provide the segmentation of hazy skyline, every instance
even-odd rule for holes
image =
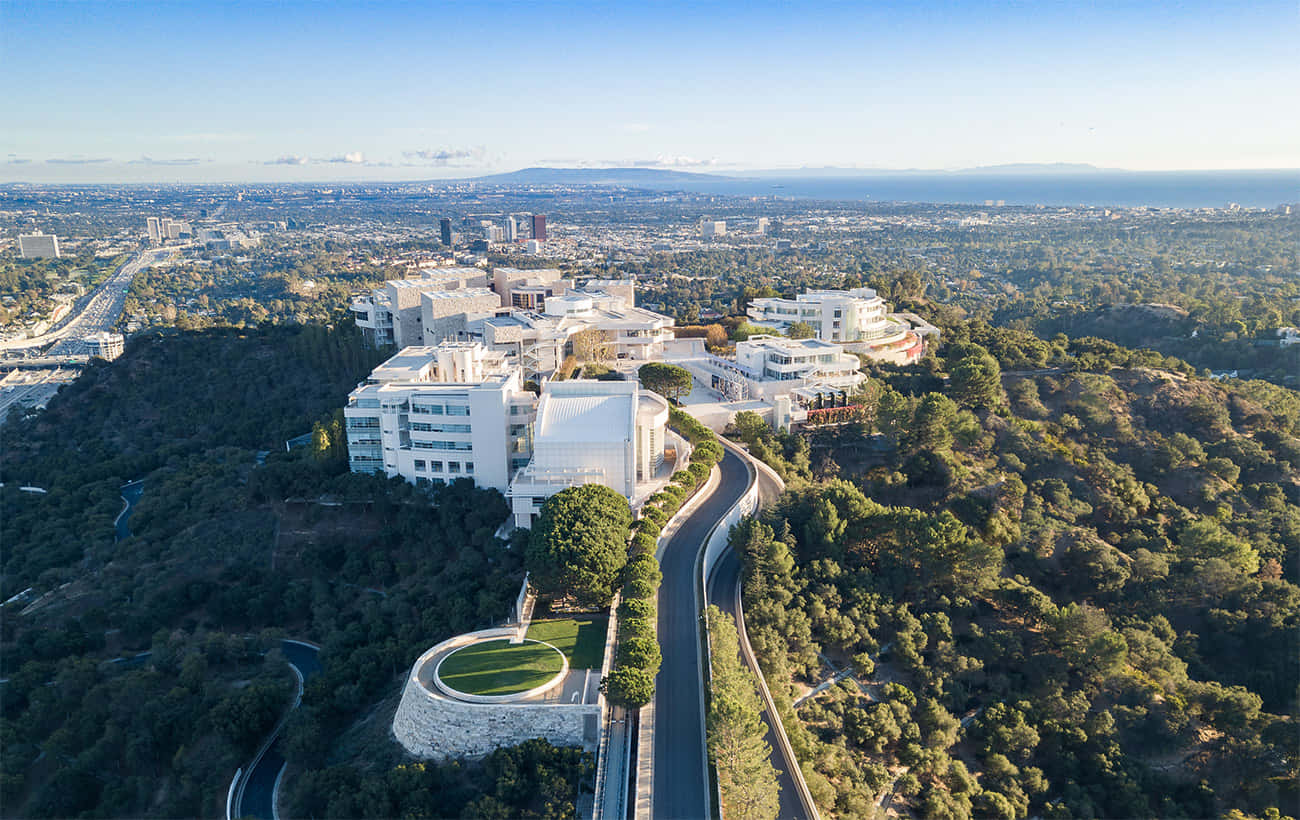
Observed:
[[[1137,170],[1300,168],[1300,67],[1294,57],[1300,22],[1295,3],[1073,4],[951,3],[786,5],[727,3],[630,7],[561,2],[520,4],[76,3],[0,2],[0,83],[6,102],[0,117],[0,181],[272,181],[428,178],[477,175],[537,165],[583,166],[632,165],[718,172],[809,166],[948,169],[1007,163],[1084,163]]]

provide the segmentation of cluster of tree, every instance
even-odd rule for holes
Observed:
[[[724,816],[753,820],[777,817],[779,808],[779,790],[776,771],[771,762],[771,748],[765,739],[766,727],[762,719],[762,707],[754,678],[740,661],[739,640],[734,620],[714,604],[706,609],[706,622],[709,635],[710,659],[709,705],[706,721],[709,758],[717,774]]]
[[[602,684],[610,701],[627,708],[637,708],[649,702],[654,693],[654,681],[662,659],[655,626],[657,611],[656,603],[662,575],[656,556],[658,539],[664,526],[704,481],[722,455],[722,449],[711,430],[683,412],[674,408],[670,411],[673,426],[693,444],[691,463],[686,470],[676,471],[664,488],[648,498],[635,525],[627,552],[628,560],[622,572],[616,657],[614,667]]]
[[[215,816],[221,813],[227,784],[289,704],[293,679],[275,649],[282,634],[319,643],[323,670],[309,685],[285,732],[296,778],[334,764],[344,730],[396,690],[414,658],[439,639],[494,623],[507,614],[523,571],[524,542],[509,544],[493,536],[509,509],[500,494],[463,481],[427,492],[397,480],[350,473],[329,447],[284,452],[284,440],[318,425],[327,434],[347,393],[369,370],[375,357],[352,328],[265,327],[243,331],[219,330],[141,337],[116,362],[93,364],[41,413],[10,419],[3,428],[4,600],[30,587],[0,618],[0,648],[9,680],[0,690],[0,800],[11,814],[30,816]],[[115,542],[113,521],[122,508],[121,484],[143,477],[145,492],[128,517],[130,536]],[[554,777],[576,783],[582,766],[551,761]],[[49,490],[44,495],[16,491],[28,482]]]
[[[244,327],[268,321],[302,323],[330,321],[359,289],[374,286],[389,278],[400,278],[405,272],[370,262],[371,250],[364,242],[353,246],[326,249],[292,239],[267,237],[262,247],[244,250],[240,256],[210,253],[204,258],[172,266],[147,268],[136,275],[125,299],[123,321],[134,317],[150,326],[175,326],[186,330],[226,325]]]
[[[511,747],[496,750],[478,762],[423,762],[365,769],[352,765],[341,765],[302,774],[288,783],[286,801],[292,808],[292,817],[377,818],[414,817],[484,820],[496,818],[535,818],[543,820],[576,816],[580,784],[590,782],[595,770],[591,755],[576,747],[558,748],[539,738]]]
[[[790,490],[764,518],[736,528],[732,545],[745,556],[746,625],[769,682],[821,681],[834,667],[851,666],[856,678],[793,709],[794,687],[772,686],[813,793],[828,814],[865,816],[888,792],[922,816],[1212,816],[1228,811],[1297,813],[1300,590],[1291,580],[1300,568],[1300,405],[1290,392],[1262,383],[1208,382],[1161,357],[1088,340],[1039,340],[1027,333],[972,322],[940,357],[908,371],[878,371],[856,398],[863,412],[835,427],[794,435],[769,431],[757,418],[738,417],[734,433],[790,480]]]

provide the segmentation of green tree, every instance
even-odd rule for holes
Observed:
[[[986,352],[977,352],[960,358],[950,369],[950,392],[955,401],[962,406],[975,408],[996,406],[1001,400],[1001,371],[996,359]]]
[[[601,682],[601,691],[605,693],[610,702],[625,708],[638,708],[648,703],[654,694],[654,674],[649,670],[631,666],[623,666],[613,669]]]
[[[641,366],[638,371],[638,376],[643,386],[668,398],[675,401],[679,400],[682,395],[689,393],[692,387],[692,378],[690,372],[680,366],[657,362],[652,362]]]
[[[587,484],[577,487],[567,488],[546,501],[532,530],[526,554],[526,561],[532,581],[540,591],[553,595],[571,595],[582,605],[600,605],[608,603],[627,557],[627,546],[632,518],[627,500],[616,492],[600,484]]]
[[[785,333],[787,337],[793,339],[810,339],[815,337],[816,333],[812,325],[806,322],[799,321],[791,324]]]
[[[776,817],[779,809],[779,791],[776,779],[777,773],[771,763],[771,748],[765,739],[766,730],[761,717],[761,705],[753,678],[740,663],[738,635],[733,621],[714,604],[705,611],[711,650],[711,693],[707,723],[707,742],[709,754],[717,772],[724,814],[729,817],[752,819]]]

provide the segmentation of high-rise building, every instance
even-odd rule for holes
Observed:
[[[756,228],[755,233],[761,236],[767,234],[769,226],[769,218],[765,217],[759,217],[756,221]]]
[[[514,242],[517,240],[519,231],[514,215],[508,215],[505,220],[504,233],[504,238],[506,242]]]
[[[440,237],[443,244],[449,247],[453,246],[453,240],[451,220],[445,217],[439,220],[440,233]]]
[[[46,234],[38,231],[32,234],[19,236],[19,247],[21,257],[25,259],[40,258],[59,258],[60,254],[56,235]]]
[[[156,243],[161,241],[162,235],[160,229],[160,223],[158,217],[149,217],[146,219],[148,236],[151,241]]]
[[[534,214],[531,219],[532,225],[532,238],[539,242],[543,242],[547,240],[546,217],[544,214]]]
[[[701,220],[700,225],[700,233],[702,238],[707,239],[718,238],[726,235],[726,222],[721,220]]]

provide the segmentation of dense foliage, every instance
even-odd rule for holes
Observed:
[[[1091,340],[1041,340],[976,323],[952,340],[945,358],[908,371],[880,372],[856,398],[852,416],[802,434],[774,433],[741,416],[734,431],[783,474],[791,488],[763,521],[746,522],[732,537],[746,558],[744,586],[749,630],[816,798],[830,815],[867,816],[875,805],[902,804],[923,817],[1061,817],[1214,816],[1227,811],[1296,813],[1300,590],[1291,580],[1300,569],[1300,410],[1292,393],[1263,383],[1217,383],[1190,377],[1180,364]],[[792,695],[831,674],[827,663],[854,676],[793,710]]]
[[[0,794],[6,814],[33,816],[217,816],[229,781],[289,705],[293,678],[275,650],[280,634],[320,643],[323,672],[312,681],[288,729],[287,751],[296,764],[286,783],[326,765],[340,777],[390,777],[369,759],[339,761],[341,733],[393,692],[418,653],[450,635],[492,624],[507,615],[522,573],[520,549],[493,536],[509,512],[502,496],[461,481],[428,494],[402,482],[348,473],[335,445],[284,452],[284,439],[314,428],[329,430],[348,390],[373,366],[375,356],[352,329],[304,326],[176,333],[134,339],[122,359],[93,365],[42,412],[11,420],[1,429],[0,468],[3,472],[5,598],[31,587],[3,612],[2,763]],[[128,479],[144,479],[145,493],[128,518],[129,536],[115,542],[113,521],[122,508],[119,487]],[[569,779],[580,767],[568,752],[547,753],[518,764],[556,770],[541,779]],[[496,793],[476,774],[465,787]],[[521,812],[543,803],[502,799]],[[47,488],[45,495],[18,492],[18,483]],[[549,786],[547,805],[562,797]]]
[[[709,634],[710,678],[707,724],[708,757],[716,770],[724,816],[754,820],[777,817],[779,807],[779,794],[775,769],[771,762],[772,749],[765,739],[767,729],[762,719],[762,707],[753,675],[741,662],[737,629],[732,618],[716,606],[710,604],[705,614]]]
[[[370,777],[353,766],[338,766],[309,773],[294,780],[289,798],[296,811],[294,816],[353,818],[423,817],[428,818],[543,818],[551,820],[576,816],[579,783],[590,780],[594,772],[591,756],[577,748],[557,748],[538,738],[514,747],[496,750],[479,762],[404,763]]]

